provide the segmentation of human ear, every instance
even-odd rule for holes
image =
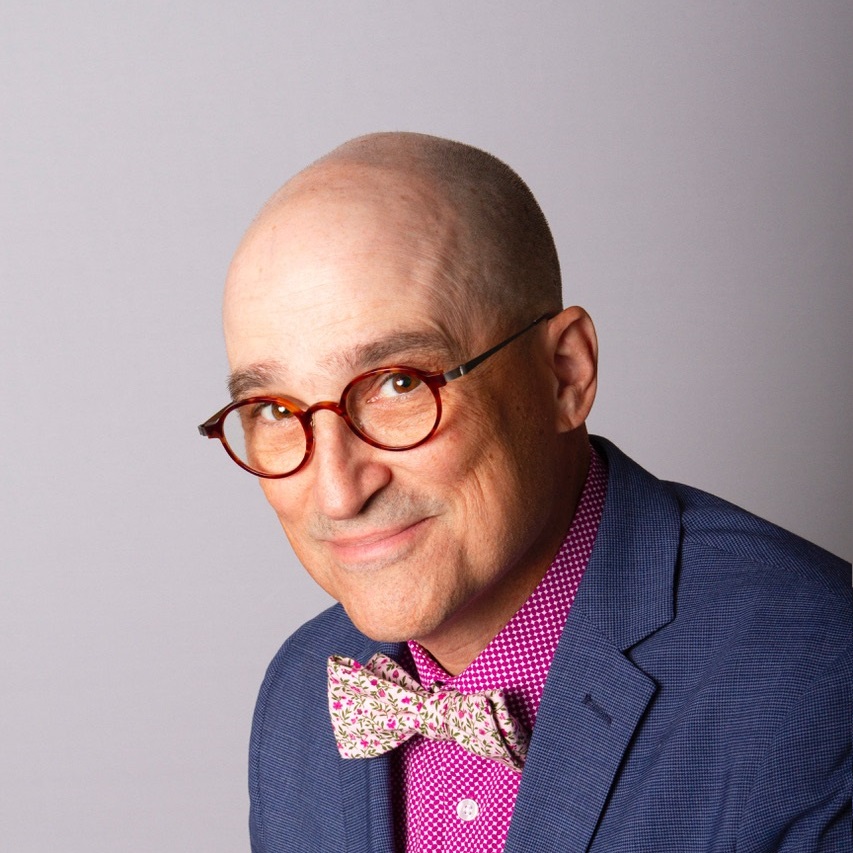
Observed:
[[[569,432],[582,425],[588,416],[594,401],[597,385],[597,366],[598,348],[596,332],[591,319],[583,308],[575,306],[564,309],[548,322],[547,331],[550,358],[556,386],[557,427],[560,432]]]

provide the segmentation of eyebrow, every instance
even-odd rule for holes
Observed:
[[[428,357],[434,361],[451,361],[459,356],[458,348],[453,346],[445,335],[436,330],[412,332],[399,332],[378,340],[357,345],[343,352],[334,353],[320,364],[320,368],[327,373],[342,373],[348,370],[353,376],[376,367],[395,366],[388,363],[391,358]],[[285,365],[277,361],[264,361],[233,371],[228,380],[228,388],[231,398],[235,401],[261,389],[267,390],[280,385],[288,373]],[[401,364],[397,366],[416,366]]]
[[[240,369],[231,373],[227,382],[228,391],[234,402],[248,395],[250,391],[255,390],[273,385],[283,372],[283,368],[278,362],[264,362]]]

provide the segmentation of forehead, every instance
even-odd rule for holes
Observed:
[[[305,195],[262,218],[247,235],[229,271],[224,314],[227,349],[233,372],[245,372],[260,367],[274,371],[284,382],[292,377],[338,376],[374,366],[399,354],[436,352],[436,356],[459,350],[454,307],[469,273],[458,217],[411,192],[393,195],[328,192]]]

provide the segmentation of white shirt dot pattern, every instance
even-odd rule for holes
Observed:
[[[549,667],[593,547],[604,505],[607,475],[606,466],[593,449],[588,475],[575,516],[558,555],[528,600],[470,666],[456,677],[451,677],[414,641],[408,643],[421,685],[435,691],[445,685],[466,694],[501,688],[513,715],[530,729],[534,726]],[[473,755],[453,741],[435,741],[416,736],[395,751],[392,777],[398,849],[411,853],[497,853],[503,850],[522,775],[496,762]]]

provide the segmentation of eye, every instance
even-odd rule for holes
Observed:
[[[377,389],[376,397],[388,397],[404,395],[413,391],[421,385],[422,381],[416,376],[406,373],[391,373],[383,378]]]
[[[273,423],[284,421],[294,418],[294,413],[285,406],[279,403],[269,402],[264,403],[259,403],[253,410],[253,417],[262,421]]]

